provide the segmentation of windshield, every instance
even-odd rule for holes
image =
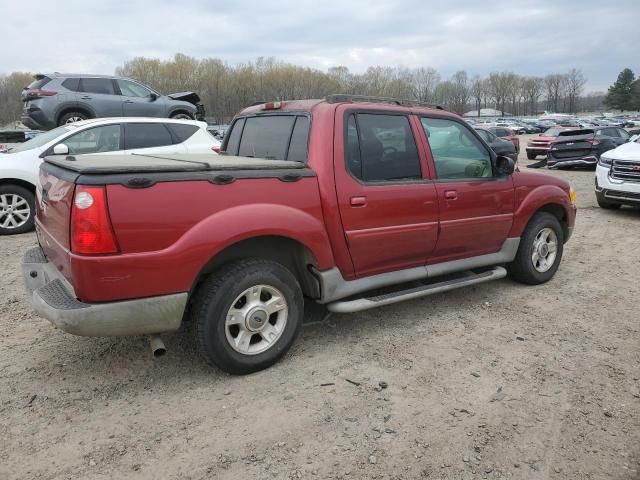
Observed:
[[[558,136],[558,134],[564,129],[553,128],[549,128],[551,129],[546,130],[543,135],[553,137]]]
[[[9,153],[14,153],[21,152],[41,147],[46,144],[67,132],[71,131],[71,127],[66,126],[62,126],[47,132],[42,133],[38,135],[32,139],[18,146],[9,149]]]

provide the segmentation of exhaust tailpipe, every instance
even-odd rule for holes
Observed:
[[[155,335],[149,337],[150,346],[153,356],[157,358],[162,356],[166,354],[166,348],[162,340],[159,335]]]

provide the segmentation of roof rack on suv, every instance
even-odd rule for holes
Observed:
[[[325,100],[329,103],[352,102],[388,103],[403,106],[420,106],[443,110],[442,106],[406,99],[401,99],[386,97],[382,97],[359,95],[337,94],[326,95]]]

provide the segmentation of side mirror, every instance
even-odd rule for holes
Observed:
[[[153,102],[153,101],[157,100],[158,96],[156,93],[152,92],[149,96],[151,101]]]
[[[69,154],[69,149],[67,145],[63,143],[62,143],[55,145],[53,148],[53,154],[56,155],[65,155]]]
[[[508,176],[514,173],[515,167],[515,162],[510,158],[505,156],[499,155],[496,160],[496,170],[499,176]]]

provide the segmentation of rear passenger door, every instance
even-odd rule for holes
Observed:
[[[440,233],[435,250],[428,263],[435,263],[491,253],[498,251],[506,239],[513,221],[514,203],[514,189],[512,177],[500,177],[495,174],[491,153],[464,123],[451,118],[421,117],[421,123],[429,146],[433,164],[435,169],[436,187],[440,212]]]
[[[438,215],[437,195],[435,185],[428,177],[424,155],[417,147],[416,131],[419,127],[413,117],[400,113],[365,111],[351,111],[344,108],[337,109],[334,165],[336,186],[341,220],[356,276],[363,276],[424,265],[437,240]]]
[[[142,154],[146,153],[163,154],[174,154],[185,153],[186,149],[183,144],[177,143],[178,141],[165,124],[160,122],[151,122],[147,123],[124,123],[124,145],[127,153],[135,153]]]
[[[79,84],[79,95],[76,97],[78,102],[94,113],[96,117],[122,117],[122,102],[121,98],[116,92],[114,79],[106,78],[99,78],[81,77]]]

